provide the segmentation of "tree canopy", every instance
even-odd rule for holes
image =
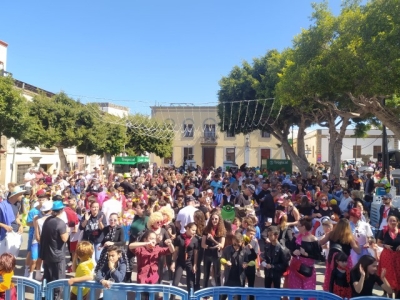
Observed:
[[[0,136],[4,135],[9,138],[14,138],[20,140],[22,135],[28,128],[31,124],[27,120],[27,100],[23,96],[19,90],[14,88],[14,79],[10,76],[0,76]]]

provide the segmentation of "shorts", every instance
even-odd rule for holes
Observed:
[[[40,247],[39,243],[36,243],[31,245],[31,259],[33,260],[37,260],[39,257]]]
[[[75,242],[70,242],[69,247],[69,251],[71,252],[75,252],[77,247],[78,241],[73,241]]]

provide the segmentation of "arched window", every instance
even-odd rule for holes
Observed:
[[[193,137],[194,135],[194,121],[191,119],[185,119],[183,123],[183,131],[184,129],[183,136],[186,137]]]

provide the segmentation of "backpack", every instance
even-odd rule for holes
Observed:
[[[287,228],[283,231],[282,236],[282,237],[279,241],[280,244],[285,258],[288,262],[290,261],[292,256],[290,251],[286,246],[286,242],[285,237],[287,233],[288,228]]]

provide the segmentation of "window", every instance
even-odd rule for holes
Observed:
[[[193,159],[193,147],[184,147],[184,161]]]
[[[235,137],[235,134],[231,131],[228,130],[226,133],[226,137],[230,138]]]
[[[376,159],[378,158],[378,153],[382,152],[382,147],[380,146],[373,146],[373,158],[377,158]]]
[[[184,124],[184,137],[193,137],[194,135],[194,129],[193,124]]]
[[[266,168],[267,166],[267,161],[270,157],[270,149],[261,149],[261,164],[262,168]]]
[[[261,131],[261,137],[264,138],[270,138],[270,133],[266,131]]]
[[[226,156],[225,160],[228,161],[236,162],[235,161],[235,148],[226,148]]]
[[[204,137],[207,138],[215,138],[216,134],[216,129],[215,124],[206,124],[204,127]]]
[[[361,145],[353,145],[353,157],[356,158],[361,158]]]

